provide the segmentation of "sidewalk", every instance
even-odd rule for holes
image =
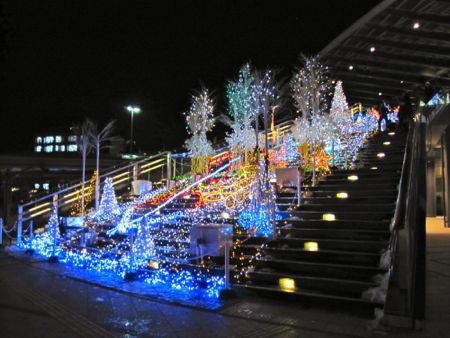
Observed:
[[[329,307],[319,306],[305,302],[288,302],[265,298],[243,297],[223,303],[216,309],[205,309],[155,300],[151,295],[132,294],[111,288],[101,287],[61,274],[61,267],[50,268],[48,262],[24,255],[20,260],[9,256],[1,249],[0,254],[0,330],[2,337],[59,337],[206,337],[382,337],[386,336],[403,337],[445,337],[450,326],[450,230],[444,229],[440,219],[427,219],[427,306],[425,327],[423,332],[395,331],[386,332],[373,328],[375,323],[371,318],[356,315],[344,307],[337,306]]]

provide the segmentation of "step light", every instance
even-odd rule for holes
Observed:
[[[385,157],[385,153],[378,153],[377,156],[379,158],[384,158]]]
[[[346,192],[338,192],[336,195],[337,198],[344,199],[348,198],[348,193]]]
[[[376,170],[379,168],[375,166],[370,168],[372,170]]]
[[[358,180],[358,176],[356,175],[350,175],[349,177],[348,175],[348,180],[353,181],[354,181]]]
[[[390,132],[387,134],[391,136],[395,135],[395,132]]]
[[[304,245],[304,250],[307,251],[315,252],[319,251],[319,247],[317,242],[305,242]]]
[[[156,261],[150,260],[148,264],[148,267],[154,269],[159,269],[160,266],[158,261]]]
[[[392,143],[388,141],[385,142],[383,142],[383,145],[389,145]]]
[[[294,292],[296,287],[295,284],[295,280],[291,278],[280,278],[279,281],[279,285],[282,290],[286,292]]]
[[[328,214],[323,214],[322,219],[326,221],[335,221],[336,219],[335,214],[327,213]]]

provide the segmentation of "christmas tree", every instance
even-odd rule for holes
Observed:
[[[146,217],[143,217],[142,221],[138,228],[135,240],[133,244],[133,253],[135,258],[137,262],[149,259],[153,254],[154,250],[154,246],[153,237],[151,231],[151,226],[148,225]]]
[[[212,154],[213,150],[211,144],[207,138],[206,133],[212,130],[215,120],[213,116],[214,105],[211,97],[207,89],[203,89],[200,94],[192,98],[192,104],[190,110],[185,114],[188,134],[192,136],[185,142],[185,148],[192,152],[192,162],[191,166],[194,173],[204,173],[207,167],[207,163],[208,157]]]
[[[103,191],[99,208],[99,210],[95,213],[94,218],[97,221],[101,222],[112,221],[120,215],[121,211],[116,198],[112,180],[111,178],[106,178],[104,182]]]
[[[58,211],[56,206],[54,206],[50,217],[48,223],[47,233],[49,238],[54,239],[59,239],[60,237],[59,225],[58,216]]]

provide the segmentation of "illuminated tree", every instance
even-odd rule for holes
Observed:
[[[85,210],[85,182],[86,160],[88,155],[92,149],[91,136],[93,132],[93,122],[87,118],[83,123],[78,129],[78,135],[77,140],[78,144],[78,149],[82,156],[82,169],[81,192],[81,216],[84,216]]]
[[[102,130],[98,131],[97,124],[93,123],[90,136],[92,145],[96,151],[96,170],[97,174],[95,184],[95,210],[98,210],[99,206],[100,194],[100,173],[99,169],[100,155],[100,150],[105,147],[107,147],[104,143],[112,140],[111,134],[113,130],[115,121],[109,121]]]
[[[313,184],[315,184],[315,157],[318,150],[322,147],[328,139],[332,138],[335,131],[333,122],[326,112],[327,108],[327,102],[326,97],[328,89],[327,67],[321,64],[317,56],[308,58],[303,56],[304,66],[296,72],[290,82],[292,95],[295,105],[300,116],[295,120],[292,128],[292,132],[295,138],[300,144],[307,143],[312,158],[313,176]]]
[[[236,155],[240,155],[244,154],[244,156],[256,146],[256,141],[252,126],[255,116],[253,115],[251,103],[251,96],[254,79],[251,73],[251,68],[249,62],[240,68],[238,81],[229,81],[226,87],[226,92],[228,104],[227,115],[221,116],[223,122],[233,129],[230,135],[229,133],[226,138],[228,144],[232,152]]]
[[[314,115],[324,113],[327,109],[327,103],[326,96],[328,89],[327,67],[321,64],[318,57],[307,57],[303,56],[304,67],[297,70],[290,82],[292,95],[297,111],[304,117],[309,119]]]
[[[188,134],[191,136],[185,143],[185,148],[192,152],[192,170],[197,173],[205,172],[208,157],[212,154],[213,150],[210,141],[208,141],[206,133],[212,130],[214,126],[215,120],[213,116],[214,104],[212,99],[207,89],[203,89],[197,96],[193,96],[190,110],[185,113]]]
[[[100,222],[111,221],[117,218],[122,213],[116,199],[115,192],[112,179],[108,177],[104,180],[103,192],[100,204],[97,212],[95,214],[93,218]]]
[[[153,255],[154,251],[154,243],[150,225],[148,225],[146,216],[144,217],[141,223],[138,227],[136,238],[133,244],[133,250],[134,256],[138,261],[147,260]]]

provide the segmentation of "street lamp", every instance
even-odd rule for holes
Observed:
[[[131,117],[130,134],[130,154],[132,153],[133,143],[133,121],[134,113],[140,113],[141,111],[140,107],[128,106],[125,108],[131,113]]]

